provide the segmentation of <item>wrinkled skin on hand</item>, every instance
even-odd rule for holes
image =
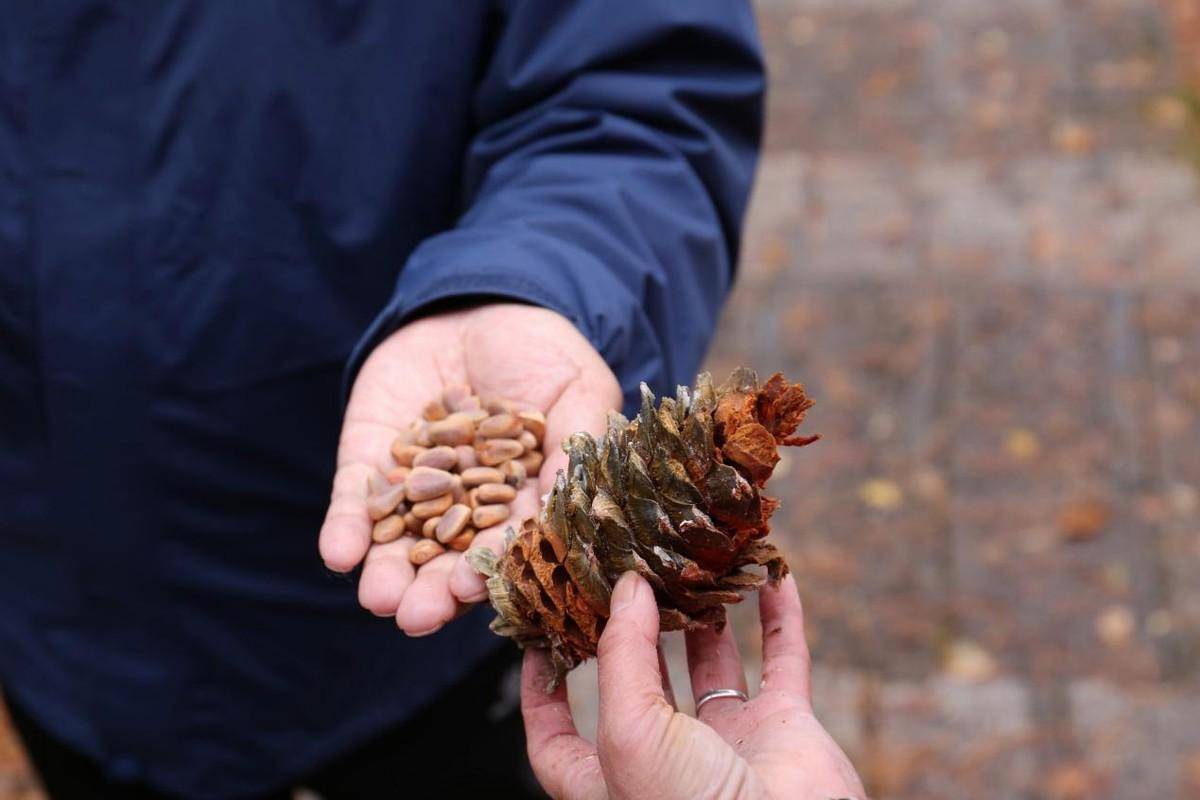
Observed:
[[[621,407],[621,392],[616,378],[593,347],[568,320],[553,311],[519,304],[497,303],[418,319],[395,332],[376,347],[357,376],[343,421],[331,498],[319,542],[321,555],[329,569],[343,573],[363,564],[358,596],[363,606],[379,616],[394,616],[398,626],[412,636],[431,635],[471,604],[487,599],[484,579],[455,551],[443,553],[417,569],[408,560],[408,550],[416,540],[406,537],[384,545],[371,545],[371,524],[366,511],[369,474],[390,465],[390,443],[433,399],[440,398],[447,386],[465,383],[481,396],[500,396],[541,410],[546,416],[545,461],[539,476],[528,482],[511,506],[512,518],[478,534],[473,545],[501,551],[504,529],[536,514],[539,498],[552,483],[555,473],[567,466],[560,440],[577,431],[603,432],[608,411]]]
[[[763,642],[763,678],[757,694],[747,703],[733,697],[706,702],[697,718],[676,712],[657,648],[660,620],[651,587],[634,572],[624,575],[613,593],[612,612],[599,647],[600,719],[597,745],[593,746],[577,734],[564,685],[547,695],[544,688],[550,665],[542,651],[527,649],[522,680],[522,703],[531,761],[537,776],[551,796],[565,800],[599,800],[603,798],[762,800],[770,798],[809,800],[866,796],[852,764],[812,713],[809,656],[803,630],[803,614],[793,579],[789,575],[778,586],[759,589]],[[713,688],[747,688],[736,643],[728,625],[719,635],[710,629],[686,633],[690,677],[696,698]]]

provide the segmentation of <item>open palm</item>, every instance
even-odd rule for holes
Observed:
[[[450,385],[467,384],[480,396],[499,396],[541,411],[546,415],[545,462],[537,479],[528,481],[512,505],[512,519],[478,533],[473,544],[499,550],[506,527],[536,513],[540,495],[567,462],[559,443],[575,431],[603,432],[608,411],[621,407],[620,385],[600,356],[567,319],[550,310],[517,304],[499,303],[424,318],[408,324],[378,345],[364,364],[354,384],[343,423],[329,508],[320,533],[320,552],[328,568],[344,573],[363,563],[358,595],[362,605],[379,616],[394,616],[400,628],[412,636],[429,635],[454,618],[463,606],[486,598],[484,579],[468,566],[462,554],[448,550],[417,569],[407,557],[414,540],[406,536],[387,544],[371,544],[371,523],[366,510],[369,475],[391,465],[390,448],[393,439]]]

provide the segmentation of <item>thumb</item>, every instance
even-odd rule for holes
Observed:
[[[658,654],[659,615],[652,588],[642,577],[633,572],[626,572],[613,590],[610,616],[598,645],[598,662],[600,705],[599,714],[599,742],[602,750],[637,748],[638,743],[631,734],[653,735],[657,716],[666,725],[674,711],[665,698]]]

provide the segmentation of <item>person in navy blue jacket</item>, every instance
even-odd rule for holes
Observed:
[[[487,630],[480,583],[455,553],[411,571],[400,545],[367,551],[364,472],[439,382],[468,379],[481,389],[526,399],[549,410],[548,452],[565,432],[600,424],[607,408],[634,403],[640,380],[663,392],[693,377],[731,281],[760,136],[764,79],[753,15],[745,0],[460,0],[450,1],[56,0],[0,3],[0,687],[34,762],[53,796],[267,797],[303,782],[330,797],[421,796],[424,777],[446,798],[484,789],[515,797],[526,790],[512,652]]]

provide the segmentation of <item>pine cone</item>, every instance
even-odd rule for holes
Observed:
[[[783,577],[788,569],[782,553],[765,540],[778,501],[760,493],[779,458],[778,445],[806,445],[819,438],[792,436],[812,404],[800,384],[790,384],[778,373],[760,387],[754,371],[740,368],[716,391],[707,372],[699,376],[693,393],[680,386],[675,399],[663,398],[656,409],[653,395],[643,383],[641,411],[632,423],[616,412],[610,415],[607,434],[598,444],[588,433],[574,433],[563,445],[570,459],[567,473],[559,473],[538,520],[526,520],[518,533],[510,532],[501,557],[483,548],[467,554],[475,568],[486,575],[491,601],[498,614],[491,629],[523,645],[548,647],[555,670],[554,684],[570,669],[593,655],[608,614],[612,585],[627,569],[640,573],[655,589],[664,631],[725,624],[725,604],[741,601],[742,593]],[[740,569],[750,564],[766,566],[767,577]]]

